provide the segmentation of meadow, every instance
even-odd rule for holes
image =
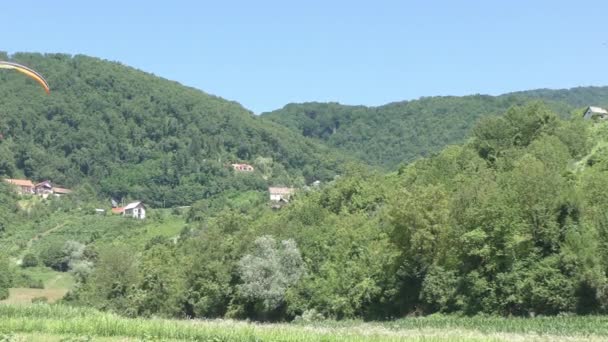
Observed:
[[[368,323],[360,321],[333,321],[269,324],[227,320],[180,320],[128,318],[87,308],[78,308],[59,305],[35,304],[27,306],[0,305],[0,341],[179,341],[287,341],[291,342],[306,341],[453,341],[602,341],[608,339],[608,317],[598,316],[570,316],[523,318],[434,316],[422,318],[406,318],[389,322]]]

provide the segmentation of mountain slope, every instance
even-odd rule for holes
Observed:
[[[15,177],[25,176],[35,180],[50,179],[59,184],[72,187],[89,183],[93,191],[116,197],[140,198],[156,206],[189,204],[198,199],[208,197],[228,189],[263,189],[269,184],[301,184],[319,179],[331,179],[345,160],[328,149],[277,124],[261,120],[240,105],[119,64],[85,56],[26,54],[20,53],[10,56],[0,53],[0,59],[20,62],[38,70],[50,83],[52,90],[49,97],[28,78],[13,72],[0,72],[0,131],[4,138],[0,145],[0,175]],[[254,174],[245,176],[233,173],[229,165],[235,162],[246,162],[258,167]]]
[[[427,97],[417,100],[392,103],[378,107],[350,106],[333,103],[316,103],[290,104],[279,110],[262,114],[265,119],[285,125],[305,136],[314,138],[332,147],[337,148],[370,164],[393,168],[400,164],[440,150],[446,145],[462,142],[478,118],[484,116],[504,113],[509,107],[535,100],[545,101],[553,111],[562,116],[569,116],[573,110],[589,105],[608,105],[608,87],[585,87],[566,90],[548,90],[544,89],[506,94],[499,96],[477,95],[458,97],[451,96],[441,97]]]

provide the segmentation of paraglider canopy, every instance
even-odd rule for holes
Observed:
[[[50,89],[48,84],[46,80],[37,72],[25,66],[15,63],[3,61],[0,61],[0,69],[10,69],[15,70],[24,74],[32,78],[38,82],[42,86],[48,95],[50,93]]]

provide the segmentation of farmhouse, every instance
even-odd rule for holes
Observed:
[[[291,195],[295,192],[295,188],[281,187],[269,187],[268,189],[270,196],[270,200],[273,202],[289,202]]]
[[[231,164],[234,170],[238,172],[252,172],[254,171],[254,167],[248,164],[240,163],[242,164]]]
[[[29,180],[23,179],[5,179],[6,182],[15,186],[18,193],[23,194],[34,194],[35,192],[35,187],[33,183]]]
[[[599,107],[589,106],[586,110],[583,116],[584,119],[591,119],[595,118],[600,119],[607,119],[608,117],[608,112],[606,109]]]
[[[50,181],[46,180],[35,185],[35,193],[40,196],[44,198],[45,198],[49,197],[47,196],[53,193],[53,187]]]
[[[139,219],[145,219],[146,213],[146,209],[144,205],[141,201],[136,201],[138,202],[133,202],[124,207],[123,214],[125,216],[131,217]]]

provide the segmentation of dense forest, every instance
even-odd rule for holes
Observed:
[[[0,144],[0,175],[10,177],[28,177],[35,181],[48,179],[67,187],[90,187],[105,197],[142,199],[154,207],[184,205],[229,190],[265,189],[269,185],[304,185],[317,180],[331,180],[343,167],[346,158],[277,124],[261,120],[240,105],[119,64],[89,57],[57,54],[15,54],[11,56],[1,53],[0,59],[23,63],[41,72],[51,85],[52,93],[48,97],[28,78],[13,72],[0,72],[0,132],[3,138]],[[229,164],[239,162],[251,163],[257,171],[246,176],[233,173]]]
[[[608,313],[608,227],[604,204],[608,199],[608,123],[573,119],[563,120],[542,103],[511,107],[501,116],[487,116],[477,122],[465,144],[446,147],[441,152],[400,168],[397,172],[386,174],[353,165],[339,178],[322,186],[300,191],[292,202],[278,211],[271,210],[264,200],[232,201],[217,198],[200,200],[185,214],[188,222],[177,239],[154,237],[138,248],[119,239],[112,243],[83,245],[73,241],[58,249],[41,251],[38,258],[61,270],[73,268],[78,284],[63,301],[72,305],[85,305],[130,316],[209,317],[247,318],[268,321],[360,318],[380,319],[436,313],[487,314],[526,316],[533,315]],[[51,260],[63,260],[64,264],[53,264]]]
[[[62,302],[77,306],[88,306],[129,316],[148,316],[209,318],[220,317],[276,321],[362,318],[378,320],[436,313],[516,315],[540,315],[608,313],[608,218],[603,207],[608,199],[608,122],[585,120],[571,112],[589,102],[599,105],[605,88],[531,92],[498,97],[429,98],[373,108],[318,104],[285,107],[291,113],[256,116],[236,104],[121,65],[83,56],[18,54],[9,57],[42,71],[52,86],[52,96],[47,96],[27,79],[11,73],[0,73],[0,134],[0,176],[48,179],[77,190],[61,199],[40,200],[20,197],[6,184],[0,182],[0,250],[8,255],[0,255],[0,298],[7,297],[7,287],[30,281],[21,275],[19,269],[41,264],[58,272],[71,272],[75,284]],[[107,196],[145,199],[151,211],[145,222],[96,213],[94,205]],[[272,209],[263,190],[272,183],[299,187],[294,197],[279,210]],[[230,169],[231,161],[249,162],[257,168],[253,174],[237,174]],[[379,166],[398,167],[389,173],[358,162],[357,158]],[[189,203],[190,208],[159,209]],[[320,179],[321,186],[303,186]],[[546,103],[529,100],[544,98]]]
[[[459,97],[450,96],[440,97],[427,97],[417,100],[392,103],[378,107],[350,106],[333,103],[314,103],[290,104],[279,110],[263,114],[263,117],[287,126],[307,137],[314,138],[347,154],[355,156],[369,164],[395,169],[400,165],[439,151],[446,145],[463,142],[476,121],[483,116],[503,113],[512,106],[521,105],[532,100],[542,100],[561,117],[569,117],[573,112],[589,105],[608,105],[608,87],[581,87],[567,90],[536,90],[506,94],[499,96],[478,95]]]

